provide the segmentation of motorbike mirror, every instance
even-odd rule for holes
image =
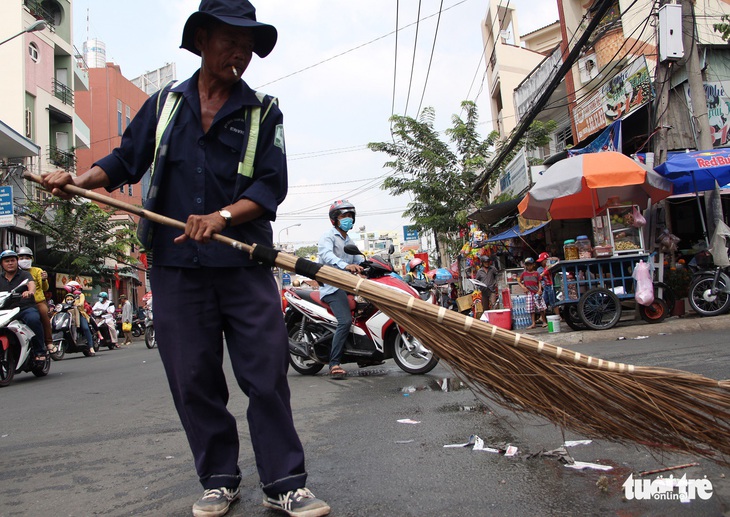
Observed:
[[[362,255],[362,254],[356,245],[352,244],[347,244],[344,248],[345,253],[346,253],[350,255]]]
[[[389,248],[388,249],[388,255],[392,255],[395,251],[395,248],[393,244],[390,244]]]
[[[28,284],[29,280],[27,279],[25,279],[17,286],[13,289],[12,290],[11,292],[15,293],[18,289]]]

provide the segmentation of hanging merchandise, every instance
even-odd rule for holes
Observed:
[[[637,283],[635,294],[635,301],[641,305],[650,306],[654,301],[654,292],[651,274],[648,264],[642,260],[634,267],[633,277]]]
[[[639,210],[638,206],[634,205],[632,214],[633,216],[633,221],[632,225],[637,228],[640,228],[646,225],[646,220]]]

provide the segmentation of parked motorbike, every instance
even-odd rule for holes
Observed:
[[[135,316],[132,321],[132,328],[131,332],[134,337],[140,337],[144,332],[144,328],[142,320]],[[123,322],[121,318],[116,319],[116,327],[118,336],[123,336],[123,332],[122,327]]]
[[[28,283],[24,280],[19,286],[8,292],[0,292],[0,387],[8,386],[13,380],[15,373],[22,372],[31,372],[37,377],[43,377],[49,373],[51,360],[47,354],[44,361],[37,361],[32,349],[31,338],[35,335],[22,321],[14,319],[20,311],[18,307],[10,309],[5,307],[11,305],[11,301],[16,301],[22,296],[17,292],[17,288]]]
[[[52,359],[58,361],[62,360],[66,353],[73,353],[82,352],[86,357],[90,356],[89,347],[83,332],[77,327],[75,317],[75,296],[72,294],[67,294],[62,302],[56,305],[56,311],[51,319],[51,323],[53,334],[53,342],[56,346],[57,352],[50,355]],[[93,342],[93,348],[95,352],[99,350],[99,342],[98,340],[99,332],[94,318],[89,318],[89,324]]]
[[[694,271],[693,276],[689,289],[689,302],[692,309],[702,316],[713,316],[727,313],[730,309],[730,267],[725,267],[715,266],[711,269],[698,269]]]
[[[154,326],[153,321],[153,312],[151,307],[145,309],[145,343],[148,349],[152,349],[156,346],[156,342]]]
[[[357,363],[359,367],[376,365],[391,357],[403,371],[412,374],[424,374],[432,370],[440,359],[369,301],[348,294],[353,315],[353,323],[345,344],[341,363]],[[290,365],[301,375],[316,375],[329,361],[331,342],[338,322],[327,304],[320,299],[318,290],[290,287],[284,291],[286,306],[285,321],[289,335]],[[393,268],[388,259],[374,256],[360,264],[365,277],[387,287],[400,290],[417,298],[418,293],[401,280],[392,276]],[[361,255],[356,246],[347,245],[344,252],[354,255]]]

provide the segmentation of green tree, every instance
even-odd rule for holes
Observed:
[[[420,231],[431,230],[436,237],[437,247],[439,240],[444,240],[449,255],[455,254],[461,244],[457,232],[466,226],[468,211],[483,204],[478,195],[473,192],[473,183],[487,163],[496,135],[495,131],[483,140],[476,131],[478,116],[476,104],[465,100],[461,105],[466,115],[464,119],[456,115],[452,117],[453,127],[444,131],[450,142],[444,142],[434,127],[435,110],[427,106],[422,112],[419,119],[396,115],[391,118],[393,129],[393,142],[369,143],[368,147],[374,151],[387,153],[392,158],[383,165],[395,172],[383,182],[382,188],[394,195],[408,193],[413,197],[403,215],[411,219]]]
[[[131,269],[128,265],[130,251],[133,246],[140,246],[131,225],[110,220],[115,211],[100,208],[97,204],[76,198],[67,201],[54,197],[42,202],[28,201],[23,208],[23,214],[29,217],[29,225],[31,229],[45,235],[52,256],[58,261],[58,267],[67,271],[73,275],[104,273],[104,259],[112,259],[125,266],[120,268],[118,272],[126,272]]]
[[[722,15],[720,23],[713,24],[713,30],[721,34],[721,38],[725,41],[730,40],[730,15]]]
[[[316,256],[318,253],[318,246],[314,245],[309,246],[303,246],[299,248],[295,251],[295,255],[300,258],[308,259],[312,256]]]

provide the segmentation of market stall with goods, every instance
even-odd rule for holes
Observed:
[[[642,209],[671,195],[673,186],[670,181],[621,153],[608,151],[567,158],[556,163],[535,183],[518,207],[523,216],[538,219],[567,219],[590,218],[593,235],[578,235],[563,242],[563,251],[565,259],[551,266],[561,315],[568,325],[576,329],[607,329],[617,324],[620,319],[623,301],[635,301],[639,284],[636,274],[637,270],[644,273],[644,266],[650,269],[650,256],[644,238],[646,222]],[[639,312],[646,322],[662,321],[670,311],[662,297],[654,297],[651,285],[652,296],[639,296]]]

